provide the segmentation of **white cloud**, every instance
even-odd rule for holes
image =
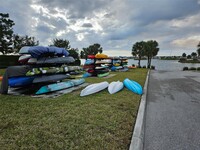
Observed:
[[[171,42],[171,44],[177,47],[179,47],[185,49],[192,49],[190,48],[194,49],[197,45],[199,43],[200,37],[200,36],[192,36],[190,37],[184,38],[175,40]]]

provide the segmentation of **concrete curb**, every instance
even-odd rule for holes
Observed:
[[[138,112],[136,121],[132,137],[131,142],[129,149],[130,150],[143,150],[144,138],[144,124],[145,120],[146,104],[147,90],[149,78],[150,70],[149,70],[147,74],[147,75],[143,91],[143,95],[142,95],[140,104]]]

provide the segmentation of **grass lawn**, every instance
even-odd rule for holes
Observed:
[[[0,95],[0,145],[1,149],[63,149],[79,149],[83,150],[90,149],[110,149],[128,149],[131,139],[133,127],[135,121],[140,100],[140,96],[133,93],[125,88],[120,92],[110,95],[107,90],[105,90],[99,93],[84,97],[79,97],[81,89],[71,93],[63,95],[57,98],[48,99],[40,98],[33,98],[29,96],[20,96]],[[132,79],[139,82],[142,85],[144,85],[147,73],[147,69],[133,69],[128,72],[114,72],[115,76],[107,79],[103,78],[87,78],[85,82],[94,83],[105,81],[109,82],[118,80],[122,81],[126,78]]]

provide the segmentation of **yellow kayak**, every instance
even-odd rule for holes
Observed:
[[[108,56],[104,54],[97,54],[96,53],[95,58],[100,58],[98,59],[104,58],[108,58]]]

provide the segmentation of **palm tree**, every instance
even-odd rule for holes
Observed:
[[[152,57],[156,56],[157,55],[159,50],[158,46],[158,42],[156,41],[151,40],[146,42],[145,43],[145,47],[144,45],[145,52],[144,50],[145,53],[145,57],[146,55],[148,60],[147,63],[147,67],[150,68],[151,67],[151,63]]]
[[[141,42],[137,42],[133,45],[132,50],[132,54],[133,56],[137,56],[138,58],[138,66],[140,67],[141,66],[140,63],[142,56],[144,56],[144,43],[146,42],[142,41]]]

